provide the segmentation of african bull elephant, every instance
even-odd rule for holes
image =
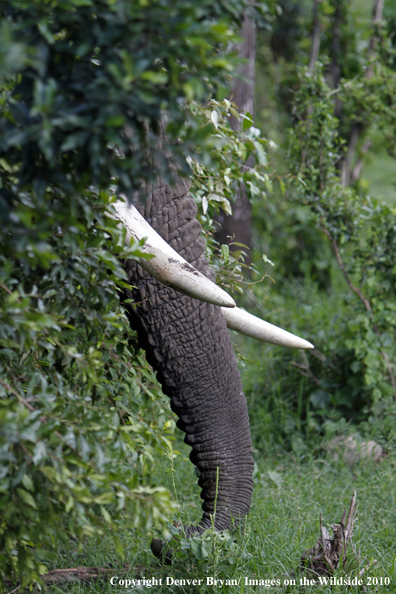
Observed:
[[[236,361],[227,326],[277,344],[302,348],[313,348],[310,343],[255,318],[249,330],[249,314],[233,309],[233,300],[207,279],[213,280],[204,251],[204,240],[201,236],[201,227],[196,217],[197,209],[189,190],[189,180],[179,178],[174,187],[163,185],[150,193],[144,205],[135,204],[153,230],[180,256],[167,252],[165,261],[176,264],[176,272],[183,272],[182,279],[168,276],[157,258],[144,265],[150,273],[132,260],[126,262],[126,268],[131,287],[126,296],[140,306],[127,305],[127,312],[132,327],[138,331],[139,345],[146,350],[148,360],[156,372],[163,391],[171,398],[171,408],[179,417],[177,426],[186,433],[185,442],[193,448],[189,457],[199,470],[199,484],[203,501],[203,517],[197,526],[186,528],[187,534],[198,533],[211,526],[211,516],[215,511],[216,481],[218,472],[218,490],[216,504],[215,527],[221,530],[236,524],[248,515],[251,501],[253,464],[252,447],[247,406]],[[162,248],[170,250],[162,243],[156,252],[155,242],[160,240],[140,217],[134,208],[121,201],[115,204],[116,215],[127,228],[127,237],[131,235],[138,238],[151,234],[146,244],[147,251],[161,255]],[[174,286],[166,286],[154,278],[152,274],[164,282]],[[173,287],[178,288],[189,295],[183,294]],[[189,296],[194,295],[205,301]]]

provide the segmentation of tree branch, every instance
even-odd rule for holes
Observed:
[[[128,565],[124,565],[123,569],[90,567],[80,567],[50,570],[46,575],[40,575],[40,578],[46,585],[68,583],[66,582],[75,581],[86,582],[96,580],[109,574],[126,573],[132,568]],[[4,585],[9,587],[16,584],[9,578],[5,578]],[[20,584],[20,580],[17,580],[17,584]]]
[[[340,269],[351,291],[355,293],[364,305],[367,311],[371,312],[371,306],[370,302],[363,294],[360,289],[353,284],[348,274],[345,269],[338,247],[336,240],[332,237],[329,231],[322,224],[321,228],[324,233],[329,240],[331,244],[336,257],[337,262]]]
[[[331,243],[339,267],[351,291],[355,293],[364,305],[367,311],[371,313],[372,311],[371,305],[369,299],[365,297],[361,290],[353,284],[347,272],[346,272],[336,240],[332,237],[329,231],[322,224],[321,227],[322,230]],[[389,357],[386,351],[380,350],[381,355],[385,361],[387,369],[394,393],[394,398],[396,401],[396,380]],[[376,335],[380,337],[381,334],[378,327],[375,323],[372,323],[372,327]]]

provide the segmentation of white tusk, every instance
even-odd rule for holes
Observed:
[[[139,259],[139,265],[163,284],[171,287],[191,297],[226,308],[235,308],[235,302],[228,294],[191,265],[166,243],[142,216],[136,208],[125,199],[116,201],[113,206],[117,213],[117,218],[126,227],[126,239],[130,243],[131,239],[139,241],[145,237],[146,241],[140,251],[155,256],[149,260]]]
[[[226,320],[227,327],[238,332],[265,342],[287,347],[303,349],[311,349],[315,347],[309,342],[286,331],[260,319],[245,311],[237,308],[231,310],[222,308],[222,313]]]

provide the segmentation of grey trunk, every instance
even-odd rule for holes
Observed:
[[[156,372],[164,393],[170,397],[172,410],[179,416],[178,427],[186,433],[185,442],[192,446],[191,459],[200,471],[199,484],[202,489],[203,516],[198,526],[188,528],[187,532],[201,531],[211,525],[211,516],[215,511],[216,477],[218,468],[219,476],[215,523],[216,529],[228,529],[247,515],[251,501],[253,461],[251,451],[251,440],[246,400],[243,392],[236,360],[225,321],[218,307],[182,295],[155,280],[133,261],[128,261],[126,265],[130,282],[134,287],[126,295],[141,305],[134,307],[128,305],[128,313],[132,327],[138,331],[140,346],[146,350],[148,360]],[[212,278],[208,270],[208,262],[204,255],[204,241],[200,235],[201,227],[196,218],[197,209],[189,191],[189,182],[181,179],[175,188],[164,186],[153,192],[139,209],[150,224],[176,251],[203,273]]]

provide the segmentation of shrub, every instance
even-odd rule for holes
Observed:
[[[107,214],[115,192],[124,191],[128,196],[158,175],[171,182],[172,174],[165,152],[177,163],[182,174],[190,172],[183,155],[211,132],[200,129],[182,108],[188,100],[205,101],[227,78],[232,68],[232,57],[225,58],[218,50],[233,39],[246,5],[243,0],[193,3],[185,0],[142,2],[94,0],[61,0],[54,2],[18,0],[1,4],[0,67],[0,214],[1,218],[0,288],[1,294],[0,317],[0,575],[22,579],[22,586],[45,570],[44,564],[58,538],[91,534],[113,519],[127,504],[131,527],[149,528],[162,523],[174,508],[168,492],[150,483],[149,470],[153,451],[160,451],[174,425],[151,371],[138,353],[119,302],[125,279],[121,259],[142,257],[138,245],[125,246],[125,236]],[[114,531],[114,539],[119,552],[123,553]]]

